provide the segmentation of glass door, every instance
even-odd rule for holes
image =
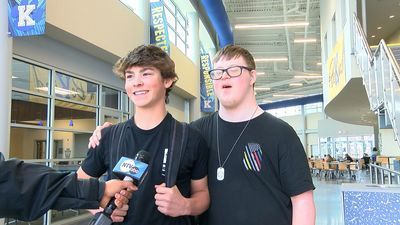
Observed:
[[[116,111],[107,109],[102,108],[104,109],[101,109],[100,124],[101,125],[105,123],[105,122],[109,122],[113,124],[117,124],[117,123],[121,122],[121,118],[122,118],[121,112]]]

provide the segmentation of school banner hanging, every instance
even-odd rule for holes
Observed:
[[[151,17],[150,30],[150,43],[155,45],[159,47],[169,54],[170,54],[170,47],[168,35],[168,27],[164,10],[164,7],[161,1],[156,1],[152,0],[150,4],[151,14],[150,12]]]
[[[40,35],[45,33],[46,9],[46,0],[23,0],[19,1],[15,0],[8,0],[8,31],[10,36],[14,37],[23,36]]]
[[[210,79],[209,71],[211,68],[211,62],[209,54],[201,54],[200,59],[200,96],[201,94],[200,104],[201,112],[214,112],[215,110],[215,100],[213,86],[213,82],[211,78]]]

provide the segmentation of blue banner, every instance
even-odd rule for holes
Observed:
[[[12,37],[23,36],[40,35],[45,33],[46,9],[46,0],[19,0],[21,1],[13,0],[8,0],[8,29],[9,33]]]
[[[155,45],[159,47],[169,54],[170,54],[170,47],[168,33],[168,27],[164,10],[164,6],[163,6],[162,2],[158,1],[156,2],[151,2],[150,4],[151,14],[150,12],[151,17],[150,28],[150,43]]]
[[[215,100],[213,86],[213,82],[211,78],[210,79],[209,71],[211,68],[211,62],[209,54],[201,54],[200,59],[200,93],[201,97],[200,104],[201,112],[214,112],[215,110]]]

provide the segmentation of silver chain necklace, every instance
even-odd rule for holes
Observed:
[[[217,180],[220,181],[224,180],[225,172],[224,166],[227,161],[228,160],[236,145],[242,135],[248,126],[251,120],[254,116],[258,108],[258,105],[248,121],[247,122],[245,126],[237,138],[230,150],[226,158],[225,159],[221,164],[220,150],[219,133],[219,119],[217,115],[217,149],[219,166],[217,169]]]

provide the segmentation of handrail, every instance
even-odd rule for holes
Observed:
[[[376,164],[371,163],[369,164],[370,170],[370,180],[371,184],[385,184],[385,172],[387,172],[388,176],[388,183],[391,184],[392,184],[392,176],[393,174],[396,178],[397,176],[397,184],[400,184],[400,171],[391,170],[391,169],[384,167],[376,165]],[[379,172],[381,179],[381,183],[379,183],[378,175],[378,171]],[[376,177],[375,178],[375,179],[372,178]]]
[[[390,64],[393,68],[395,73],[394,74],[397,81],[400,85],[400,67],[395,58],[392,51],[388,49],[386,42],[382,39],[379,44],[377,51],[381,48],[383,48],[383,52],[388,56],[388,61],[389,59]]]
[[[355,12],[353,15],[353,20],[354,20],[353,24],[354,24],[357,31],[358,31],[359,37],[361,37],[362,44],[365,48],[367,50],[367,54],[369,58],[370,63],[373,59],[372,55],[373,55],[371,50],[369,46],[365,36],[364,33],[363,29],[362,29],[359,21]]]
[[[361,25],[355,13],[353,19],[353,44],[352,48],[354,56],[362,74],[363,80],[372,111],[378,111],[385,110],[385,114],[390,120],[397,143],[400,147],[400,120],[399,103],[398,99],[400,99],[399,93],[396,91],[400,86],[400,67],[391,50],[389,49],[384,40],[381,40],[373,55],[370,47],[368,45],[365,34],[362,30]]]

